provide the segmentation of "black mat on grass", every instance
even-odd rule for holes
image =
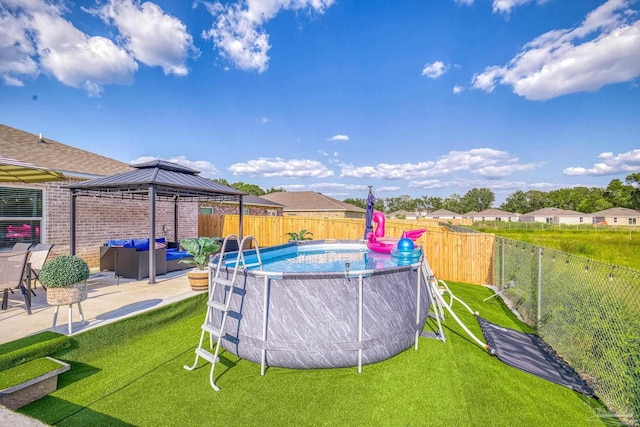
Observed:
[[[569,365],[550,347],[538,336],[502,327],[492,323],[478,316],[477,318],[486,341],[490,348],[490,352],[503,362],[509,365],[542,378],[569,388],[588,396],[594,396],[593,389],[579,376],[573,368]]]

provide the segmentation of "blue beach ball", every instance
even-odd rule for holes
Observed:
[[[411,239],[407,238],[403,238],[398,241],[397,248],[399,252],[411,252],[415,249],[414,243]]]

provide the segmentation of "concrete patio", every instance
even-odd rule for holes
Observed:
[[[149,284],[147,278],[141,281],[121,278],[118,285],[113,272],[95,272],[88,280],[88,298],[81,303],[85,321],[81,321],[77,304],[73,304],[72,317],[72,335],[97,327],[199,294],[191,290],[185,270],[157,276],[155,284]],[[27,314],[22,294],[18,291],[10,295],[7,310],[0,310],[0,344],[8,342],[43,331],[49,330],[68,335],[68,306],[60,306],[56,327],[52,329],[55,307],[47,304],[45,290],[39,285],[35,288],[36,296],[32,296],[32,315]],[[206,310],[203,306],[203,317]]]

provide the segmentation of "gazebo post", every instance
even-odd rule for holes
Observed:
[[[240,195],[239,204],[239,237],[241,241],[243,238],[243,197],[244,196]]]
[[[70,193],[70,255],[75,255],[76,251],[76,196],[73,190]]]
[[[156,217],[156,189],[155,185],[149,185],[149,200],[150,222],[149,254],[149,284],[156,284],[156,258],[155,239]]]
[[[175,194],[174,199],[174,241],[177,242],[179,248],[179,236],[178,227],[179,205],[179,196]]]

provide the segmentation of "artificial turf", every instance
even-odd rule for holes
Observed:
[[[473,343],[449,316],[445,322],[446,342],[420,337],[418,350],[411,348],[386,361],[364,366],[360,375],[355,368],[307,370],[268,368],[264,377],[260,375],[260,366],[222,351],[222,362],[216,368],[216,383],[223,389],[216,393],[209,385],[210,364],[201,361],[195,371],[186,371],[182,365],[192,365],[205,311],[205,294],[128,319],[74,336],[72,347],[52,355],[71,364],[71,370],[60,376],[58,391],[22,408],[21,412],[50,424],[65,426],[152,426],[169,425],[282,426],[286,425],[431,426],[604,426],[611,417],[597,401],[504,364]],[[530,332],[499,299],[482,300],[493,291],[479,286],[450,284],[451,290],[487,319],[503,326]],[[477,321],[458,304],[457,313],[478,337],[482,337]]]

